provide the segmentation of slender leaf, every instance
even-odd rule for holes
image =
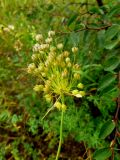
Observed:
[[[104,124],[103,125],[100,131],[99,137],[102,139],[104,139],[109,135],[110,135],[112,131],[113,131],[115,127],[115,123],[112,121],[110,120],[108,121]]]
[[[116,78],[112,73],[108,73],[107,75],[103,76],[103,77],[99,83],[98,91],[100,91],[104,89],[110,85],[114,82]]]

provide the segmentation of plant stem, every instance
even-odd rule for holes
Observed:
[[[63,109],[61,113],[61,117],[60,130],[60,137],[59,144],[57,152],[56,159],[54,160],[58,160],[61,148],[62,142],[62,137],[63,123],[63,119],[64,111]]]

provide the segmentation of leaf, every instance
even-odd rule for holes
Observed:
[[[100,91],[106,88],[114,82],[116,78],[112,73],[108,73],[107,75],[103,76],[99,83],[98,91]]]
[[[112,154],[111,150],[108,148],[102,148],[104,149],[100,149],[94,152],[93,157],[93,159],[98,160],[105,160],[109,158]]]
[[[119,58],[114,56],[115,57],[111,57],[104,65],[104,70],[107,71],[112,71],[117,68],[117,67],[120,63],[120,62]]]
[[[105,36],[106,40],[110,40],[115,37],[118,32],[119,34],[120,29],[120,25],[113,25],[109,28],[108,29],[106,32]]]
[[[0,122],[3,122],[8,120],[10,116],[10,112],[7,110],[3,110],[0,114]]]
[[[114,48],[119,42],[119,39],[117,39],[112,41],[106,42],[106,43],[104,47],[105,49],[109,49],[110,50]]]
[[[113,131],[115,127],[115,123],[112,121],[110,120],[108,121],[104,124],[103,125],[100,131],[99,137],[102,139],[104,139],[109,135],[110,135],[112,131]]]
[[[99,48],[104,48],[105,36],[105,30],[100,30],[97,34],[97,40]]]
[[[75,20],[78,16],[78,14],[73,14],[75,15],[72,15],[68,21],[67,25],[69,26],[74,22],[72,21],[76,21]]]
[[[117,14],[120,14],[120,6],[119,5],[115,5],[108,14],[109,18]]]

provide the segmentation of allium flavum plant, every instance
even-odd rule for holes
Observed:
[[[55,33],[54,31],[50,31],[48,32],[48,36],[45,40],[42,34],[39,34],[35,36],[36,43],[33,47],[33,50],[34,54],[32,55],[32,59],[33,63],[29,64],[27,71],[36,77],[38,83],[34,86],[34,90],[37,92],[41,92],[46,101],[53,103],[53,107],[58,109],[62,111],[60,132],[60,136],[62,133],[62,127],[63,113],[67,108],[65,100],[66,95],[67,96],[72,97],[76,97],[80,98],[84,96],[85,96],[85,92],[83,90],[83,85],[80,81],[80,67],[78,63],[77,65],[77,58],[78,48],[74,47],[69,51],[64,50],[64,47],[62,43],[56,43],[55,37]],[[59,154],[61,145],[61,137],[58,152],[58,154],[56,159],[58,159]]]

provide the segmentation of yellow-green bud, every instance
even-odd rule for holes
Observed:
[[[38,67],[39,72],[40,71],[44,71],[44,64],[42,62]]]
[[[66,110],[67,106],[64,104],[62,104],[61,108],[64,112]]]
[[[39,41],[43,40],[43,35],[41,34],[37,34],[35,38],[37,40],[35,41]]]
[[[64,57],[68,57],[70,53],[68,51],[64,51],[63,53]]]
[[[83,96],[87,95],[86,94],[85,91],[79,91],[79,93]]]
[[[55,31],[49,31],[48,34],[49,37],[51,37],[55,35]]]
[[[79,50],[78,49],[77,47],[73,47],[72,50],[73,53],[75,53]]]
[[[51,46],[50,49],[51,53],[52,52],[56,51],[56,47],[55,46]]]
[[[73,67],[74,69],[79,70],[80,68],[79,64],[75,64]]]
[[[85,86],[81,83],[80,82],[77,86],[78,88],[83,89],[84,87]]]
[[[35,69],[36,67],[34,63],[32,63],[28,65],[27,71],[28,73],[32,73]]]
[[[46,77],[46,73],[44,72],[43,72],[40,74],[44,77]]]
[[[62,77],[67,77],[68,73],[68,69],[67,71],[66,67],[62,73]]]
[[[44,41],[49,44],[50,43],[54,40],[52,38],[48,38]]]
[[[69,69],[72,65],[70,61],[68,64],[67,62],[67,67],[69,67]]]
[[[54,106],[58,109],[60,110],[62,108],[62,104],[61,103],[57,101],[58,102],[55,102]]]
[[[50,94],[47,94],[44,96],[47,102],[51,102],[52,100],[52,98]]]
[[[70,58],[68,57],[65,59],[66,63],[69,63],[70,62]]]
[[[74,77],[76,80],[80,79],[80,74],[79,73],[75,73],[74,76]]]
[[[58,44],[57,45],[58,50],[59,49],[63,49],[63,45],[64,44],[60,43]]]
[[[74,95],[78,94],[79,91],[76,89],[72,91],[73,96]]]
[[[39,92],[43,90],[43,85],[35,85],[33,89],[34,91]]]

